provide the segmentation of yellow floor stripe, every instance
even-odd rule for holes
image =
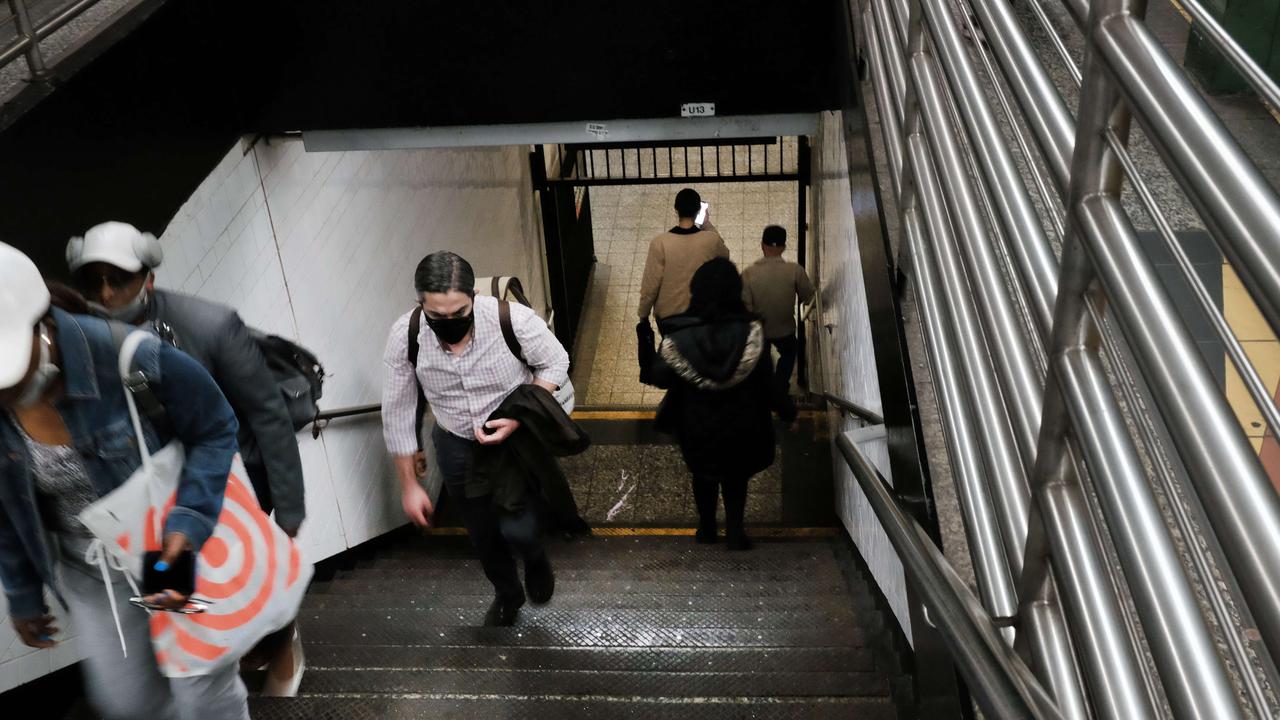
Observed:
[[[656,416],[656,410],[588,410],[584,411],[575,411],[571,416],[573,420],[615,420],[619,421],[632,420],[653,420]]]
[[[692,527],[595,527],[592,531],[595,537],[645,537],[692,536],[697,532]],[[763,538],[814,538],[835,537],[838,533],[838,529],[833,527],[748,527],[748,532],[752,537]],[[422,534],[432,536],[466,536],[465,527],[443,527],[424,530]]]

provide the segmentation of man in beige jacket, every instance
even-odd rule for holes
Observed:
[[[759,314],[763,320],[765,338],[770,346],[777,349],[779,356],[775,377],[780,392],[787,393],[798,352],[798,341],[796,335],[796,303],[807,304],[814,299],[815,290],[805,270],[797,263],[783,260],[786,244],[786,229],[780,226],[772,225],[765,228],[762,237],[763,257],[743,272],[744,300],[749,310]]]
[[[694,224],[701,208],[701,198],[695,190],[686,187],[677,194],[674,205],[679,224],[651,240],[642,280],[638,315],[641,323],[647,324],[651,313],[658,319],[660,328],[663,319],[686,312],[690,301],[690,283],[696,270],[709,260],[717,256],[728,258],[730,253],[722,238],[711,223],[708,216],[700,227]]]

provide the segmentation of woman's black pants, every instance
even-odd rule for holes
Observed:
[[[717,496],[722,494],[725,508],[726,532],[729,537],[744,535],[744,519],[749,477],[712,475],[694,475],[692,483],[693,493],[699,516],[699,530],[714,532],[716,528]]]

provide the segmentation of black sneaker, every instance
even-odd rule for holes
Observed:
[[[744,533],[734,533],[727,536],[727,548],[732,551],[748,551],[753,548],[753,544],[749,537]]]
[[[485,615],[484,622],[484,627],[509,627],[515,624],[520,608],[524,603],[524,598],[514,601],[508,600],[499,596],[495,598]]]
[[[530,602],[539,605],[549,602],[554,594],[555,586],[555,574],[545,552],[540,560],[532,563],[526,561],[525,572],[525,586]]]

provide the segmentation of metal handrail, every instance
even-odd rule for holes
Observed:
[[[1280,88],[1260,66],[1239,45],[1207,10],[1196,0],[1178,0],[1177,4],[1192,17],[1197,27],[1192,28],[1211,42],[1214,47],[1228,59],[1260,96],[1270,104],[1273,109],[1280,111]]]
[[[848,412],[856,416],[871,425],[880,425],[884,424],[884,418],[878,414],[851,401],[829,392],[824,392],[820,395],[828,402],[840,409]]]
[[[327,427],[330,420],[381,413],[381,404],[367,404],[317,412],[311,423],[313,439],[318,438],[322,430]]]
[[[1086,61],[1083,71],[1067,66],[1082,83],[1081,104],[1073,117],[1007,3],[968,0],[991,48],[968,48],[948,0],[865,0],[864,44],[918,299],[928,355],[982,598],[992,617],[1016,603],[1019,635],[1065,717],[1148,717],[1167,701],[1177,717],[1230,717],[1242,711],[1122,410],[1142,414],[1130,371],[1130,356],[1170,434],[1272,657],[1280,652],[1280,501],[1140,246],[1120,199],[1121,182],[1132,181],[1166,243],[1177,244],[1126,149],[1130,116],[1139,121],[1273,326],[1280,320],[1280,200],[1143,24],[1141,0],[1065,0],[1084,32]],[[1008,114],[1002,79],[1025,117],[997,121],[971,49],[991,75],[993,55],[1004,78],[988,77]],[[1042,158],[1065,209],[1065,223],[1056,218],[1039,171]],[[1020,166],[1028,167],[1046,203],[1035,209]],[[1147,416],[1136,422],[1149,452],[1158,443]],[[1020,129],[1028,127],[1043,158],[1030,157]],[[1030,491],[1035,500],[1030,518],[1012,498]],[[1014,162],[1007,136],[1015,132],[1025,163]],[[1045,232],[1048,225],[1063,239],[1060,261]],[[1091,526],[1100,521],[1115,549],[1105,548]],[[1041,623],[1044,610],[1066,617],[1057,628]],[[1223,343],[1239,363],[1238,345],[1227,331]],[[1010,465],[1007,448],[1017,446],[1023,463]],[[999,401],[990,401],[992,377],[999,379]],[[1217,622],[1232,622],[1210,598]],[[1164,485],[1177,481],[1161,467],[1157,470]],[[1180,506],[1171,511],[1177,525],[1186,525]],[[1259,695],[1250,687],[1246,701],[1258,705]],[[1255,397],[1272,420],[1275,408]],[[1035,18],[1048,19],[1034,1]],[[1238,663],[1238,644],[1227,644]]]
[[[1053,700],[1022,659],[1002,638],[999,628],[918,523],[900,506],[891,487],[843,433],[835,441],[899,558],[907,575],[928,611],[926,616],[946,643],[975,700],[987,717],[1049,719],[1062,717]]]
[[[12,12],[12,18],[16,21],[19,34],[18,39],[7,47],[0,49],[0,69],[25,53],[30,79],[37,80],[44,78],[49,70],[40,47],[41,42],[96,4],[100,0],[78,0],[67,5],[53,15],[39,23],[33,23],[28,8],[28,0],[7,0]]]

